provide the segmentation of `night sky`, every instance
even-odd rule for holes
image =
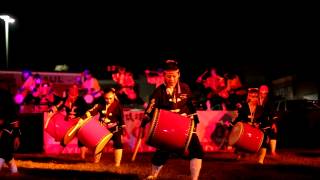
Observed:
[[[9,70],[19,70],[25,68],[42,71],[52,70],[56,64],[68,64],[71,71],[81,71],[85,66],[103,72],[107,65],[116,64],[124,65],[133,71],[142,72],[146,67],[155,68],[165,59],[177,59],[184,68],[197,75],[209,66],[216,66],[227,71],[252,71],[262,73],[272,77],[303,70],[309,68],[311,60],[318,60],[317,48],[316,25],[307,16],[287,14],[275,15],[273,11],[266,14],[257,14],[259,10],[252,14],[245,12],[241,14],[218,13],[211,9],[192,8],[180,9],[176,7],[150,6],[150,8],[123,6],[102,6],[83,3],[80,7],[56,3],[43,5],[39,4],[30,8],[17,8],[9,7],[3,10],[0,14],[8,14],[16,19],[16,23],[10,26],[9,42],[10,46],[9,59]],[[1,69],[6,69],[5,60],[4,21],[0,25],[0,61]],[[256,70],[260,67],[264,70]]]

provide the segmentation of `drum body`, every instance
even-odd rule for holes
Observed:
[[[77,133],[77,136],[80,141],[87,147],[94,150],[95,155],[96,154],[100,153],[112,137],[113,134],[104,126],[99,123],[97,116],[95,116],[87,120],[82,124]]]
[[[147,144],[156,148],[178,152],[186,152],[192,136],[192,132],[194,128],[194,121],[189,118],[176,113],[161,109],[156,109],[153,115],[152,123],[151,124],[146,141]]]
[[[229,135],[228,129],[224,124],[218,123],[217,123],[215,128],[210,137],[211,137],[211,140],[220,148],[221,148],[225,145],[226,145],[228,139],[228,135]]]
[[[229,136],[229,145],[233,145],[247,151],[252,152],[258,152],[263,142],[264,135],[262,131],[261,130],[250,125],[248,123],[238,122],[232,129]]]
[[[45,131],[53,137],[56,141],[60,141],[64,139],[64,137],[69,129],[75,125],[78,121],[79,120],[78,118],[70,119],[66,119],[66,115],[63,113],[58,111],[46,120],[49,122],[46,122]]]

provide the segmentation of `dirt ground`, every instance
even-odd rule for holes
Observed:
[[[80,160],[77,154],[50,155],[42,154],[16,154],[17,163],[20,174],[11,175],[6,167],[5,166],[0,174],[0,179],[127,179],[143,179],[151,172],[151,165],[150,161],[153,153],[138,154],[134,163],[130,161],[132,154],[128,152],[124,154],[121,167],[117,168],[113,166],[113,153],[107,153],[102,156],[101,162],[96,164],[92,163],[92,156],[88,155],[86,160]],[[203,162],[200,177],[199,179],[208,180],[247,179],[316,179],[320,179],[320,149],[280,149],[278,152],[279,156],[275,157],[268,155],[267,156],[263,165],[256,164],[257,155],[253,154],[248,154],[241,159],[237,159],[234,153],[225,151],[221,152],[206,153]],[[161,171],[158,179],[190,179],[189,162],[188,160],[174,156],[173,155]]]

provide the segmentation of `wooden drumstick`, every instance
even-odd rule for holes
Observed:
[[[136,156],[140,147],[143,136],[142,138],[142,134],[144,130],[144,128],[140,128],[139,131],[139,135],[135,145],[134,152],[131,160],[132,162],[135,161]]]
[[[192,113],[194,114],[189,114],[188,117],[190,117],[198,114],[196,113]]]
[[[51,112],[51,114],[49,111],[48,116],[49,116],[46,121],[46,123],[44,129],[46,129],[51,119],[55,113]]]
[[[84,122],[90,118],[92,118],[90,117],[92,116],[88,117],[85,119],[80,118],[78,122],[74,128],[68,133],[68,136],[70,136],[75,132],[73,131],[78,130],[79,127],[83,127],[81,126],[85,123]]]

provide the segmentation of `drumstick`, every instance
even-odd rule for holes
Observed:
[[[138,142],[136,143],[133,155],[131,161],[134,162],[137,154],[140,146],[141,144],[142,138],[140,138],[136,141]]]
[[[44,129],[46,129],[49,123],[49,122],[51,119],[54,113],[52,112],[53,113],[48,113],[49,118],[48,116]]]
[[[144,130],[145,129],[141,128],[139,130],[139,135],[137,141],[135,145],[134,152],[131,160],[132,162],[135,161],[136,156],[140,147],[142,139],[142,134]]]
[[[78,129],[78,127],[81,127],[85,121],[89,119],[90,118],[92,117],[88,117],[85,119],[80,118],[78,122],[74,128],[68,133],[68,136],[71,136],[74,132],[74,131]]]
[[[194,114],[189,114],[188,117],[190,117],[198,114],[196,113],[192,113]]]

